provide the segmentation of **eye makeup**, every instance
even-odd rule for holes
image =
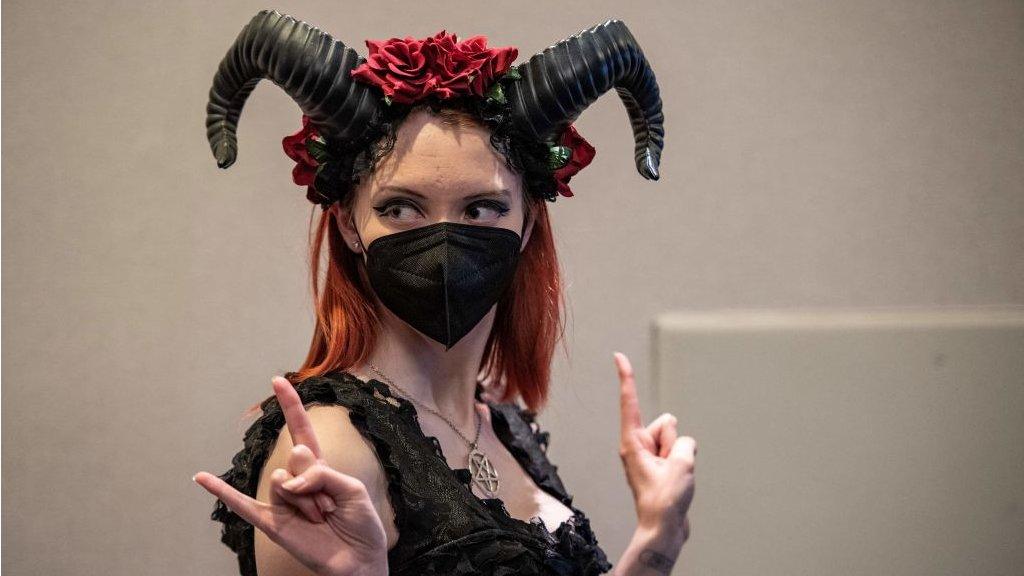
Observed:
[[[402,217],[404,208],[412,210],[418,215],[423,215],[423,211],[416,203],[404,198],[390,198],[371,208],[381,217],[397,220],[399,219],[408,220]],[[491,199],[473,201],[465,207],[464,212],[471,220],[488,218],[479,216],[482,210],[492,210],[496,218],[500,218],[505,216],[512,210],[506,203]]]

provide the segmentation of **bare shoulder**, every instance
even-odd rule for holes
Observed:
[[[357,478],[365,485],[385,528],[389,548],[393,546],[398,536],[394,523],[394,514],[388,498],[386,475],[372,445],[351,422],[348,408],[338,405],[325,405],[315,404],[307,407],[307,413],[314,429],[321,449],[321,455],[332,468]],[[262,576],[313,576],[309,570],[259,530],[255,530],[254,549],[258,573]],[[276,441],[261,470],[255,499],[269,503],[270,475],[277,468],[287,468],[288,457],[294,444],[286,424],[280,430]]]

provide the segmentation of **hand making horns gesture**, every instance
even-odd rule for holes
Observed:
[[[333,469],[323,460],[313,426],[294,387],[284,378],[274,377],[273,388],[284,415],[294,445],[287,463],[288,469],[278,468],[271,475],[270,504],[261,502],[240,492],[217,476],[206,472],[197,473],[194,480],[225,503],[231,510],[265,533],[268,537],[317,574],[328,576],[363,573],[367,566],[387,567],[387,542],[384,527],[363,483],[358,479]]]
[[[652,529],[682,530],[683,542],[689,537],[689,520],[687,514],[693,497],[696,442],[691,436],[678,436],[676,417],[669,413],[662,414],[645,427],[642,423],[632,367],[625,355],[615,352],[615,357],[620,383],[621,434],[620,453],[629,485],[633,493],[639,526]]]

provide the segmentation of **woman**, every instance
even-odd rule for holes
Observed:
[[[208,110],[208,134],[220,167],[230,166],[236,155],[235,125],[244,101],[259,79],[267,76],[290,93],[304,111],[303,130],[283,140],[286,152],[297,161],[293,180],[308,187],[307,197],[325,208],[310,252],[318,321],[309,356],[301,370],[273,379],[274,396],[266,400],[230,470],[219,477],[202,471],[193,478],[219,499],[212,518],[225,523],[223,539],[238,555],[241,574],[597,574],[612,570],[582,511],[576,508],[546,454],[547,436],[533,420],[547,398],[550,359],[561,332],[561,288],[545,202],[571,195],[567,180],[592,159],[594,150],[570,125],[588,104],[614,86],[627,104],[637,141],[637,165],[643,175],[656,180],[663,131],[657,85],[638,45],[621,22],[609,21],[561,42],[514,69],[515,48],[487,48],[483,36],[462,42],[444,32],[423,40],[368,41],[369,61],[307,24],[272,11],[262,11],[243,30],[216,73]],[[638,527],[632,542],[615,566],[615,574],[668,573],[688,535],[687,511],[693,494],[694,440],[679,436],[670,413],[642,425],[629,360],[616,353],[622,407],[620,453],[635,500]],[[322,290],[318,289],[320,251],[326,236],[329,261]]]

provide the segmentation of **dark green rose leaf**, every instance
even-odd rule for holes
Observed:
[[[311,139],[306,142],[306,146],[309,153],[321,166],[324,162],[328,161],[330,156],[325,144]]]
[[[553,171],[565,166],[569,161],[571,157],[571,148],[564,146],[554,146],[550,147],[549,165]]]
[[[499,82],[494,82],[485,95],[489,99],[499,103],[504,104],[506,100],[503,88]]]

